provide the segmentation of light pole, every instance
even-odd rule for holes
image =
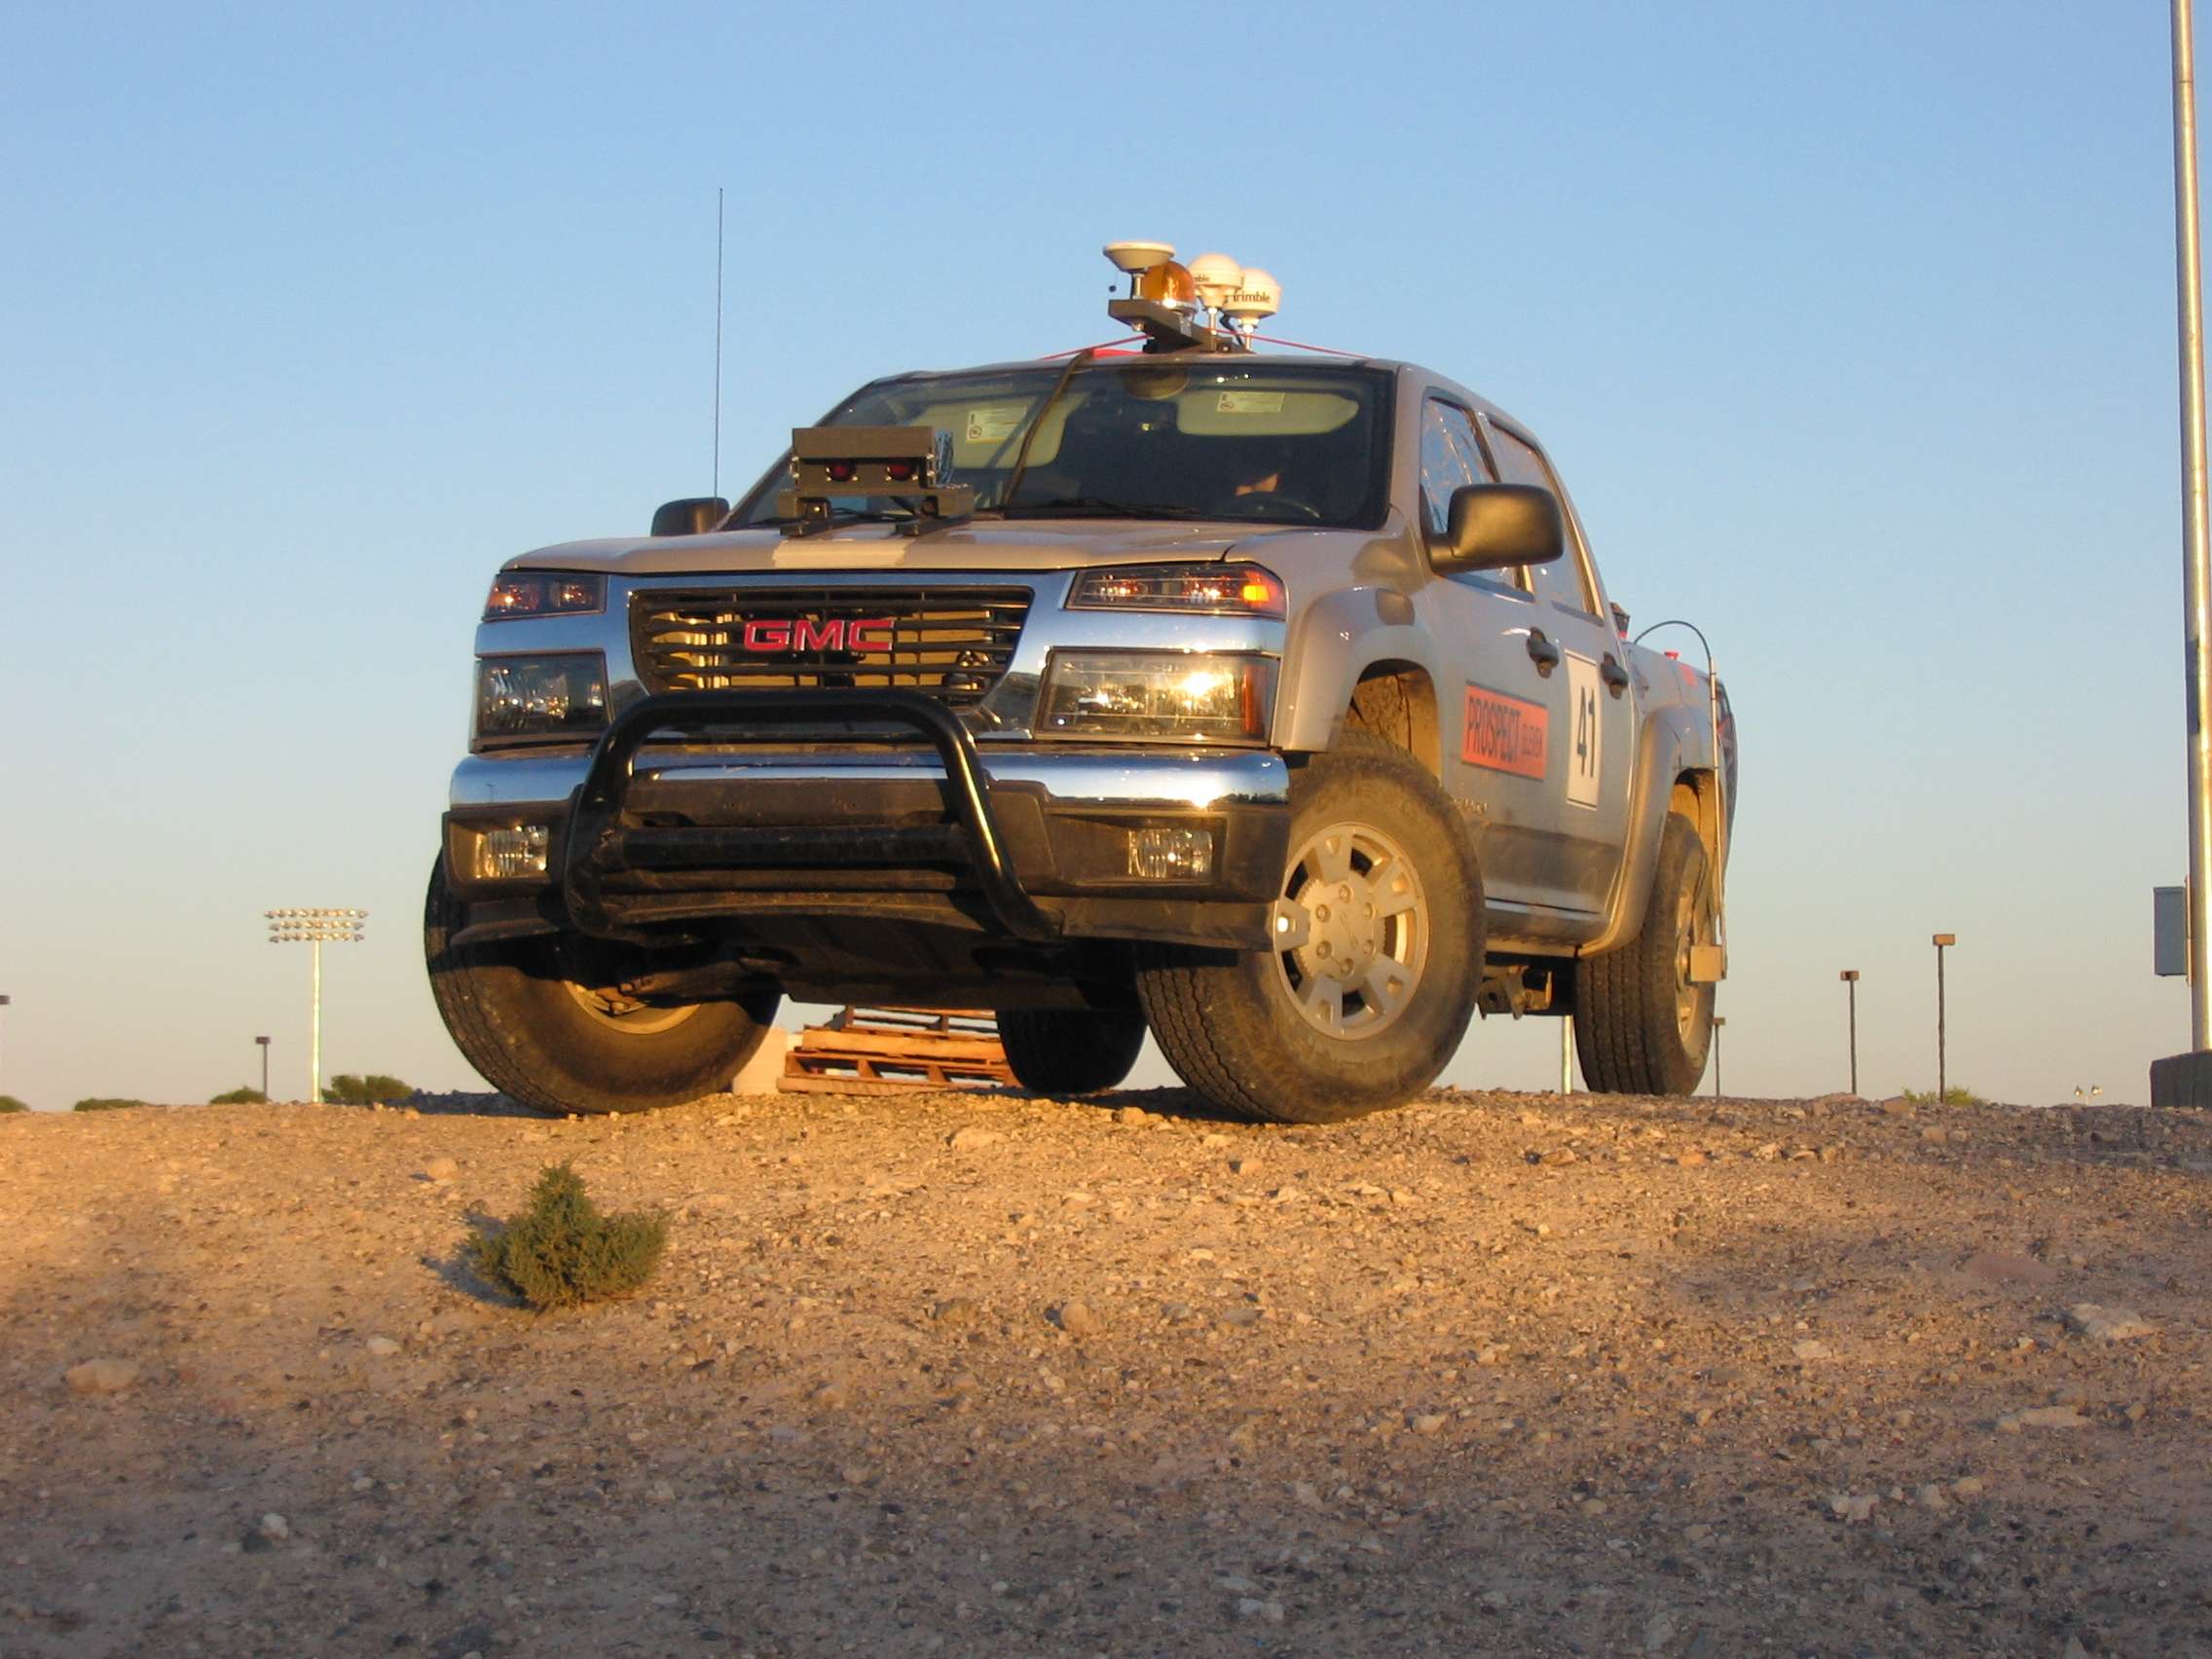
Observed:
[[[1714,1095],[1716,1099],[1721,1097],[1721,1031],[1727,1022],[1724,1017],[1716,1015],[1712,1017],[1714,1061]]]
[[[312,946],[311,990],[310,1102],[321,1102],[319,1067],[320,950],[322,943],[361,942],[367,910],[356,908],[286,908],[264,912],[270,923],[270,943],[306,942]]]
[[[1858,1094],[1856,1061],[1856,986],[1861,975],[1858,970],[1842,970],[1838,977],[1846,983],[1849,1002],[1849,1027],[1850,1091],[1854,1096]]]
[[[2178,308],[2185,545],[2184,583],[2187,688],[2189,880],[2187,899],[2193,1051],[2212,1048],[2212,920],[2206,902],[2212,895],[2212,720],[2206,718],[2212,703],[2212,524],[2208,524],[2207,452],[2192,0],[2171,0]]]
[[[8,1008],[12,1003],[12,998],[8,995],[0,995],[0,1011]]]
[[[261,1091],[265,1099],[269,1096],[269,1074],[271,1038],[266,1035],[257,1036],[254,1040],[260,1051],[262,1079]]]
[[[1938,1088],[1936,1093],[1936,1104],[1942,1104],[1947,1093],[1945,996],[1944,981],[1944,949],[1956,944],[1956,935],[1938,932],[1931,937],[1936,952],[1937,986]]]

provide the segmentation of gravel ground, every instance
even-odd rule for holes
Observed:
[[[2212,1119],[2125,1108],[1902,1110],[1853,1101],[1668,1101],[1437,1091],[1410,1109],[1341,1128],[1279,1130],[1210,1122],[1165,1091],[1071,1104],[1015,1095],[718,1097],[641,1120],[540,1122],[481,1096],[396,1110],[275,1105],[0,1119],[0,1370],[10,1395],[0,1457],[0,1653],[11,1655],[1091,1653],[2212,1654],[2205,1272],[2212,1243]],[[672,1245],[647,1295],[543,1318],[508,1307],[461,1265],[471,1213],[511,1213],[544,1163],[571,1159],[608,1207],[666,1207]]]

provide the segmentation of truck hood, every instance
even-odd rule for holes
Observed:
[[[1168,560],[1221,558],[1235,548],[1240,556],[1264,558],[1271,545],[1291,544],[1302,554],[1317,550],[1324,539],[1356,548],[1371,539],[1369,533],[1280,527],[1233,527],[1217,523],[1092,520],[973,522],[907,538],[883,526],[856,526],[804,537],[787,536],[772,529],[724,532],[693,536],[612,538],[569,542],[539,549],[508,561],[505,569],[589,571],[624,576],[827,570],[1047,570]]]

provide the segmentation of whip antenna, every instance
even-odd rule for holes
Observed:
[[[713,441],[713,460],[711,496],[719,497],[719,437],[721,414],[722,312],[723,286],[723,187],[717,187],[717,242],[715,321]]]

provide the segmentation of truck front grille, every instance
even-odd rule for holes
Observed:
[[[630,611],[631,645],[641,682],[651,693],[712,689],[897,688],[921,691],[956,706],[977,703],[989,692],[1010,663],[1032,598],[1025,588],[960,588],[928,591],[781,588],[746,591],[656,589],[633,594]]]

